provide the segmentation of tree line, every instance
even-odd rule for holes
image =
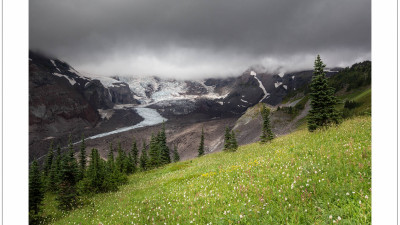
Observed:
[[[162,166],[170,163],[179,161],[180,157],[176,145],[172,151],[172,159],[170,155],[170,150],[166,143],[165,123],[157,134],[151,136],[149,147],[144,140],[140,157],[136,140],[133,138],[131,149],[126,153],[122,148],[119,141],[116,148],[110,142],[107,159],[103,159],[97,149],[93,148],[88,156],[86,150],[85,139],[83,135],[80,144],[80,148],[77,159],[74,157],[75,150],[70,136],[68,143],[68,151],[61,153],[61,148],[59,145],[55,150],[52,142],[47,154],[42,168],[40,168],[38,163],[35,159],[31,164],[29,172],[29,215],[30,223],[34,224],[39,222],[40,218],[39,214],[45,193],[49,193],[56,194],[56,199],[59,210],[71,210],[79,204],[79,197],[92,194],[113,191],[117,191],[119,186],[127,183],[128,179],[128,175],[132,174],[140,170],[144,171]]]

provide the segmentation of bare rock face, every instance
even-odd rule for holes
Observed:
[[[124,82],[116,82],[118,83],[113,83],[113,85],[109,87],[108,88],[110,92],[112,102],[118,104],[138,104],[141,103],[137,100],[133,98],[133,94],[131,90],[130,89],[128,84]]]

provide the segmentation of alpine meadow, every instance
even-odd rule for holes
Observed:
[[[29,91],[29,209],[29,224],[333,224],[371,224],[371,173],[371,53],[370,2],[358,0],[316,3],[310,0],[294,3],[272,0],[230,1],[154,0],[120,1],[113,3],[100,0],[93,9],[91,4],[74,0],[63,4],[46,0],[38,0],[30,4]],[[43,26],[51,32],[43,33]]]

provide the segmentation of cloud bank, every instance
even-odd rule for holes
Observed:
[[[315,57],[318,53],[329,67],[350,65],[355,62],[371,58],[371,2],[367,0],[311,0],[293,1],[271,0],[168,0],[117,0],[111,1],[99,0],[77,1],[32,0],[30,4],[30,49],[43,51],[67,62],[79,70],[100,75],[130,75],[135,76],[154,75],[184,79],[238,75],[252,65],[261,65],[271,72],[285,72],[312,68]]]

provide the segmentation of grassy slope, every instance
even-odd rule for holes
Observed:
[[[192,222],[196,224],[236,224],[240,221],[246,224],[320,224],[331,223],[340,216],[342,224],[367,224],[371,222],[371,126],[370,117],[359,117],[343,122],[340,126],[312,133],[303,130],[281,137],[266,145],[256,143],[240,147],[236,153],[215,153],[189,161],[175,163],[159,169],[135,174],[129,177],[129,184],[121,187],[119,192],[95,195],[87,205],[64,215],[51,206],[55,204],[54,199],[47,197],[44,214],[55,217],[57,224],[79,223],[84,224],[154,224],[188,224]]]

